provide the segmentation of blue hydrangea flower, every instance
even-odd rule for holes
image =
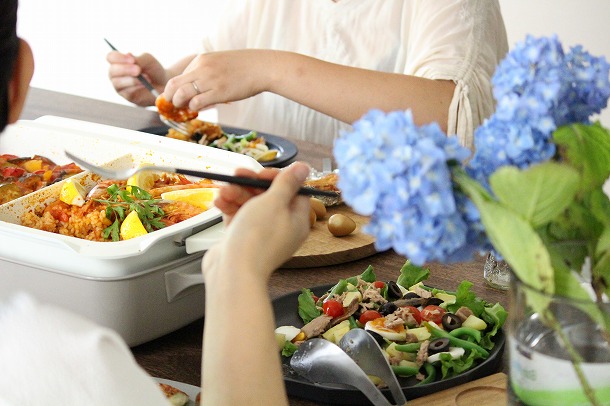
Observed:
[[[448,162],[461,162],[469,157],[471,151],[460,146],[455,137],[447,137],[436,123],[419,127],[414,124],[410,110],[386,113],[374,109],[353,125],[353,131],[342,133],[334,144],[334,154],[341,175],[338,184],[344,200],[358,213],[371,216],[371,222],[365,226],[364,231],[375,236],[377,250],[393,249],[406,256],[414,263],[420,265],[431,260],[448,260],[467,243],[468,227],[456,202]]]
[[[610,66],[603,57],[593,57],[579,46],[573,48],[566,54],[556,36],[537,38],[528,35],[524,42],[517,44],[499,65],[492,79],[493,93],[497,103],[495,114],[475,131],[475,153],[467,169],[469,174],[488,188],[488,177],[501,166],[510,165],[522,168],[551,159],[555,153],[555,146],[552,141],[552,132],[562,125],[579,122],[588,123],[591,115],[599,112],[606,107],[610,91],[609,74]]]

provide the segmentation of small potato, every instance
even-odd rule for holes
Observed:
[[[317,218],[315,210],[312,208],[314,207],[310,207],[309,219],[310,221],[310,227],[313,227],[315,224],[317,220]]]
[[[345,236],[353,232],[356,228],[356,223],[349,217],[339,213],[332,215],[328,220],[327,226],[329,230],[334,236],[339,237]]]
[[[316,214],[317,220],[323,219],[326,215],[327,211],[326,207],[322,201],[316,198],[312,197],[310,199],[311,208],[312,207]]]

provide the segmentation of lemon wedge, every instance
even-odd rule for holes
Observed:
[[[185,189],[166,192],[161,194],[161,199],[172,201],[182,201],[207,210],[208,209],[213,206],[214,199],[218,196],[219,188],[198,188],[196,189]]]
[[[60,200],[65,203],[71,205],[75,205],[80,207],[84,205],[85,201],[86,192],[83,186],[79,182],[69,179],[63,184],[60,194]]]
[[[255,159],[260,162],[265,162],[270,161],[276,158],[278,151],[276,150],[269,150],[265,152],[260,156]]]
[[[120,236],[122,240],[126,240],[130,239],[144,235],[148,233],[141,221],[136,211],[131,211],[125,218],[120,228]]]
[[[138,172],[129,178],[126,183],[127,187],[125,188],[130,192],[130,186],[136,186],[140,188],[145,190],[149,190],[153,188],[154,184],[156,178],[155,171],[150,171],[146,171]]]

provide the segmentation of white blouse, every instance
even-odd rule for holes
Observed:
[[[380,71],[413,75],[431,79],[453,80],[456,86],[449,112],[448,124],[449,134],[457,134],[464,146],[473,147],[473,130],[493,112],[494,106],[490,80],[496,66],[509,49],[498,0],[339,0],[233,0],[227,6],[227,16],[220,21],[218,32],[203,40],[203,52],[249,48],[260,48],[292,51],[334,63]],[[274,94],[264,93],[252,98],[217,107],[219,123],[331,145],[341,130],[349,130],[350,126],[326,115]]]

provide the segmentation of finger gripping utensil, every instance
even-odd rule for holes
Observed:
[[[323,384],[335,384],[351,386],[359,390],[376,406],[391,406],[390,402],[372,382],[364,372],[347,354],[336,345],[324,339],[314,338],[302,343],[292,356],[290,363],[293,370],[310,381]]]
[[[339,343],[339,347],[349,356],[353,359],[358,366],[367,374],[377,376],[387,385],[391,392],[396,405],[405,405],[407,401],[397,378],[383,354],[383,351],[375,339],[367,332],[363,329],[356,328],[349,331],[343,336]]]
[[[272,182],[268,180],[237,176],[228,175],[212,172],[162,166],[141,166],[136,168],[118,169],[113,169],[96,165],[89,162],[67,151],[64,151],[67,157],[83,168],[108,179],[121,180],[128,179],[135,174],[142,171],[151,171],[175,173],[202,178],[262,189],[268,189]],[[321,190],[306,187],[302,187],[296,192],[300,195],[315,196],[315,195],[336,197],[336,192]]]
[[[187,126],[183,123],[168,119],[162,115],[159,115],[161,121],[168,126],[173,129],[187,136],[191,135],[188,130]],[[155,98],[158,98],[160,94],[148,80],[141,74],[136,77],[150,92]],[[119,52],[118,49],[105,38],[104,40],[109,46],[113,50]]]

